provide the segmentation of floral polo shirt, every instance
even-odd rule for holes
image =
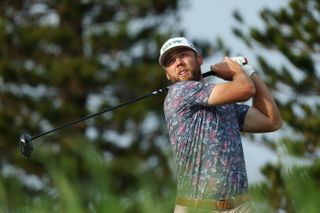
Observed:
[[[249,106],[242,104],[233,104],[210,107],[206,105],[211,91],[215,84],[195,81],[182,81],[170,86],[169,90],[164,102],[164,110],[170,141],[176,161],[178,169],[178,175],[177,196],[193,199],[223,199],[246,193],[248,188],[248,184],[245,163],[240,135],[240,131]]]

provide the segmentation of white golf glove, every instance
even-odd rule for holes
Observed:
[[[239,57],[233,57],[230,59],[237,63],[241,65],[242,69],[246,72],[248,76],[250,76],[255,72],[256,72],[254,68],[250,65],[248,63],[248,59],[247,61],[246,57],[242,56],[237,56]]]

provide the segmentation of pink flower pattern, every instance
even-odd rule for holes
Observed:
[[[207,106],[208,98],[215,84],[192,81],[183,81],[171,85],[164,103],[164,111],[168,129],[171,146],[177,163],[178,171],[178,175],[177,196],[201,199],[223,199],[247,192],[248,188],[248,184],[244,157],[240,134],[241,127],[243,124],[244,118],[249,106],[244,104],[234,104],[212,107]]]

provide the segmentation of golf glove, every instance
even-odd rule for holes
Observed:
[[[246,57],[240,56],[236,57],[233,57],[230,59],[237,63],[241,65],[242,69],[246,72],[248,76],[250,76],[255,72],[256,72],[254,68],[250,65],[249,65],[247,60]]]

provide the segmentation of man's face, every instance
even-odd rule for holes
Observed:
[[[185,48],[181,48],[173,51],[168,54],[165,59],[163,64],[165,69],[167,78],[174,83],[180,81],[194,80],[198,81],[202,78],[201,73],[201,69],[200,67],[203,61],[201,57],[193,51],[189,49]]]

